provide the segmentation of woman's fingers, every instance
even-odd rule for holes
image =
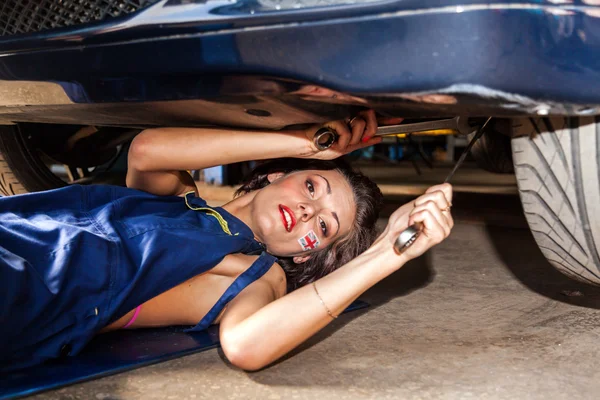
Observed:
[[[454,222],[453,218],[450,207],[449,209],[445,210],[441,210],[442,214],[446,220],[450,229],[451,230],[452,230],[454,226]]]
[[[345,154],[359,149],[377,144],[381,142],[381,138],[371,136],[377,131],[377,121],[373,110],[369,110],[360,113],[348,122],[344,121],[334,121],[325,125],[336,131],[339,139],[333,148],[338,151]]]
[[[350,145],[346,150],[347,153],[364,148],[372,146],[376,144],[380,144],[383,139],[380,137],[372,137],[366,142],[362,142],[362,141],[359,143],[354,145]]]
[[[423,224],[422,233],[415,243],[408,248],[404,250],[402,254],[409,260],[418,257],[445,239],[449,236],[454,225],[451,210],[448,206],[447,195],[439,190],[432,190],[416,200],[405,204],[396,210],[391,214],[386,228],[376,243],[393,243],[397,240],[399,234],[409,226],[418,223]]]
[[[337,142],[333,144],[332,148],[339,151],[344,152],[346,148],[349,144],[352,138],[352,133],[349,127],[345,121],[333,121],[324,125],[331,129],[336,133],[338,137]]]
[[[447,201],[451,204],[452,204],[453,196],[453,188],[451,184],[447,183],[432,186],[426,190],[426,194],[432,193],[434,192],[441,191],[444,195]]]
[[[378,125],[376,115],[374,110],[370,109],[370,110],[363,111],[358,114],[366,123],[366,128],[365,126],[364,132],[362,136],[362,141],[365,143],[376,134]]]
[[[452,205],[448,200],[445,193],[441,190],[435,190],[421,196],[414,201],[415,207],[419,207],[420,206],[431,202],[436,205],[437,209],[441,210],[443,216],[446,220],[451,229],[454,223],[451,214],[450,210]]]
[[[451,203],[447,198],[444,192],[440,190],[436,190],[425,194],[417,198],[414,203],[416,207],[417,206],[424,204],[428,202],[433,202],[441,209],[445,209],[451,207]]]
[[[428,201],[416,207],[411,211],[409,219],[410,224],[410,220],[414,215],[425,211],[432,215],[438,224],[435,226],[441,228],[443,232],[445,237],[449,235],[451,230],[450,222],[446,214],[450,215],[449,210],[445,211],[441,210],[434,201]]]
[[[361,143],[361,140],[365,131],[366,121],[361,118],[355,117],[349,123],[352,129],[352,138],[349,145],[353,146]]]
[[[430,210],[425,209],[411,215],[409,219],[409,224],[411,225],[419,222],[423,224],[423,235],[428,238],[432,241],[431,245],[437,244],[444,240],[448,235],[442,226]]]
[[[358,113],[355,117],[348,121],[334,121],[324,124],[323,127],[327,127],[337,134],[337,142],[332,145],[330,149],[321,152],[313,145],[312,150],[317,157],[325,159],[335,158],[353,151],[381,143],[382,138],[374,136],[377,132],[378,125],[378,121],[374,110],[366,110]],[[314,133],[320,128],[317,126],[313,133],[313,128],[306,131],[307,136],[310,140],[314,140]],[[402,118],[385,118],[381,121],[398,123],[402,121]]]
[[[450,211],[452,204],[453,190],[450,184],[444,183],[446,184],[436,185],[429,188],[426,193],[415,200],[415,207],[432,200],[442,212],[448,223],[451,229],[454,225],[454,221]]]

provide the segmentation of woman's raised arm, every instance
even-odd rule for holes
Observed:
[[[178,195],[191,190],[195,190],[195,186],[188,174],[181,171],[201,169],[243,161],[266,159],[276,157],[295,156],[307,141],[303,131],[298,131],[281,133],[264,131],[252,131],[197,128],[157,128],[143,131],[134,139],[129,150],[128,163],[127,186],[160,195]]]
[[[379,138],[370,138],[376,132],[377,123],[373,110],[361,113],[362,118],[350,128],[345,121],[334,121],[324,125],[336,130],[341,139],[329,149],[320,153],[311,141],[320,126],[313,126],[305,130],[281,131],[257,131],[209,128],[156,128],[145,130],[135,137],[130,148],[128,158],[127,186],[160,195],[179,195],[191,190],[195,190],[195,184],[184,170],[195,170],[245,161],[287,157],[332,159],[357,149],[379,143]]]

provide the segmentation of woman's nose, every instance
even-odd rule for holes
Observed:
[[[299,206],[301,213],[301,218],[303,221],[307,221],[311,219],[315,214],[315,209],[314,205],[307,203],[300,203]]]

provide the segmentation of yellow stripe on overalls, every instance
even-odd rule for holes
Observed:
[[[194,190],[189,192],[185,193],[184,197],[186,206],[190,209],[196,211],[202,211],[216,218],[224,232],[229,235],[233,235],[229,229],[227,221],[215,210],[209,207],[194,207],[189,204],[187,197],[191,193],[195,194]]]

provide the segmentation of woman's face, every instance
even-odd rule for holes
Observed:
[[[268,251],[275,255],[284,256],[297,256],[294,262],[303,262],[310,253],[324,248],[349,232],[355,219],[356,208],[352,190],[346,179],[336,170],[328,171],[309,170],[293,172],[287,175],[279,174],[269,174],[270,185],[260,190],[253,199],[252,216],[252,228],[257,238],[267,246]]]

